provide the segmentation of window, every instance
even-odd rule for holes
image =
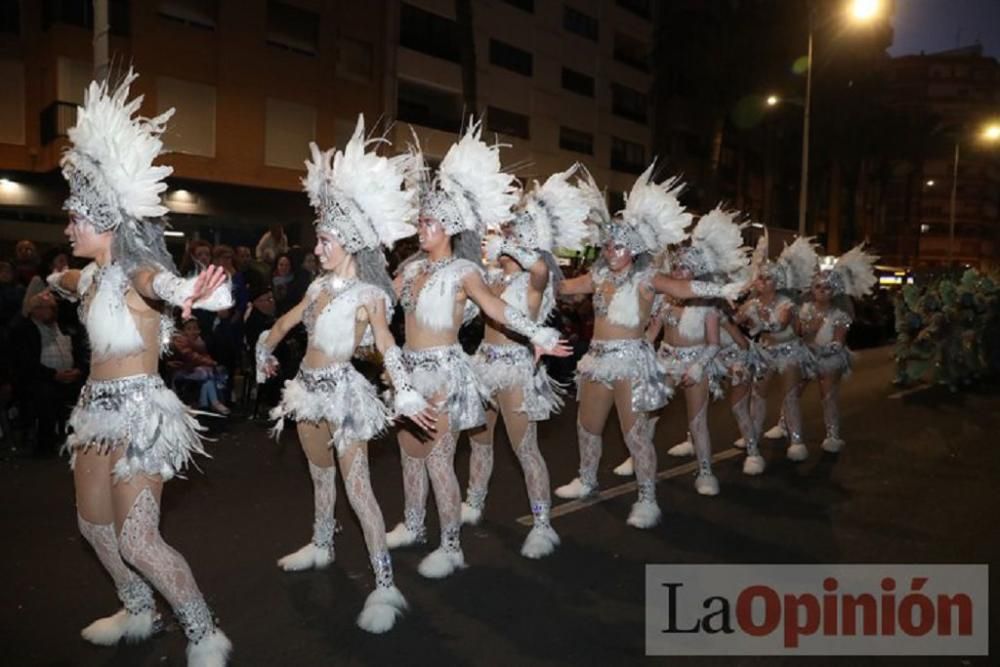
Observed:
[[[567,5],[564,5],[563,24],[564,29],[583,37],[594,41],[598,41],[598,23],[596,19]]]
[[[593,155],[593,135],[589,133],[562,126],[560,128],[559,145],[562,149],[584,154],[589,155]]]
[[[0,0],[0,33],[20,34],[20,4],[19,0]]]
[[[268,97],[266,101],[265,142],[265,157],[264,161],[266,165],[297,170],[302,170],[308,143],[316,139],[316,107]]]
[[[444,131],[457,133],[461,128],[462,102],[458,94],[405,80],[400,80],[398,85],[397,104],[397,117],[400,121]]]
[[[522,10],[529,13],[534,13],[534,0],[500,0],[507,4]]]
[[[645,124],[647,120],[647,98],[644,94],[619,84],[612,84],[612,113],[621,117]]]
[[[158,4],[158,13],[161,17],[193,27],[211,30],[215,30],[217,26],[218,6],[217,0],[161,0]]]
[[[432,56],[459,63],[461,59],[460,39],[457,24],[451,20],[404,3],[401,7],[400,18],[400,42],[401,46]]]
[[[489,131],[495,132],[525,139],[530,139],[530,120],[528,116],[491,106],[488,106],[486,116],[486,126]]]
[[[607,203],[609,212],[613,215],[624,209],[625,205],[625,196],[622,191],[608,190],[607,193]]]
[[[267,7],[267,30],[266,41],[268,45],[305,55],[314,55],[318,54],[320,17],[317,13],[306,10],[274,0],[269,0]]]
[[[616,32],[614,40],[614,59],[641,71],[646,72],[649,70],[649,56],[647,47],[641,42],[629,36]]]
[[[562,68],[562,87],[572,92],[589,97],[594,97],[594,78],[567,68]]]
[[[651,18],[651,5],[650,0],[616,0],[617,5],[630,12],[644,18]]]
[[[156,79],[156,88],[157,113],[161,113],[170,108],[182,109],[183,113],[177,114],[172,118],[164,135],[164,143],[167,149],[174,152],[207,157],[215,157],[216,125],[216,91],[214,86],[161,76]]]
[[[45,0],[42,9],[42,21],[43,29],[47,30],[54,24],[72,25],[93,30],[94,24],[94,14],[92,0]],[[129,35],[129,5],[128,0],[109,0],[108,7],[110,32],[115,35],[124,36]]]
[[[628,173],[641,174],[646,165],[645,149],[642,145],[615,137],[612,137],[610,168],[614,170]]]
[[[337,75],[343,77],[371,81],[373,74],[373,49],[370,43],[343,37],[340,41],[337,65]]]
[[[490,39],[490,60],[491,64],[516,72],[525,76],[532,76],[533,66],[533,58],[531,53],[497,40]]]

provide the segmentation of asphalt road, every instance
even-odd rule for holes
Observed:
[[[759,479],[742,476],[738,457],[716,465],[723,492],[713,499],[695,495],[692,472],[662,480],[657,489],[665,520],[653,531],[637,531],[624,524],[634,493],[623,494],[553,519],[563,546],[547,560],[529,561],[517,553],[527,529],[515,520],[529,512],[523,482],[504,435],[498,436],[495,471],[483,525],[462,531],[468,569],[443,581],[424,580],[415,570],[426,548],[406,549],[394,555],[397,582],[412,609],[391,633],[376,638],[356,628],[353,621],[373,583],[360,531],[342,492],[338,500],[339,533],[336,565],[325,571],[285,574],[274,561],[308,541],[311,527],[311,492],[306,465],[291,428],[277,444],[267,438],[265,424],[236,417],[216,426],[218,440],[209,446],[213,457],[185,480],[171,481],[165,493],[162,534],[189,559],[200,585],[236,648],[233,665],[474,665],[611,665],[645,663],[680,665],[988,665],[989,658],[646,658],[644,652],[644,564],[652,563],[1000,563],[995,486],[1000,468],[1000,388],[988,385],[955,396],[937,387],[895,398],[886,350],[864,351],[855,372],[842,391],[845,449],[838,457],[820,452],[821,416],[815,388],[809,390],[803,408],[812,457],[800,465],[783,460],[783,443],[764,444],[769,470]],[[97,649],[78,638],[81,626],[118,608],[113,587],[76,529],[71,477],[63,461],[8,458],[0,463],[0,526],[3,581],[0,608],[0,665],[183,665],[185,638],[174,622],[152,640],[137,646]],[[577,466],[573,403],[562,415],[539,428],[554,487],[573,478]],[[402,517],[402,493],[398,451],[390,439],[372,445],[373,480],[389,527]],[[670,405],[657,431],[661,470],[686,463],[663,453],[684,435],[683,404]],[[600,481],[605,489],[623,483],[609,472],[626,454],[613,419],[606,433]],[[738,433],[725,403],[719,401],[709,412],[716,452],[724,452]],[[468,449],[462,441],[457,462],[463,489],[468,469]],[[430,508],[429,530],[436,536],[436,512]]]

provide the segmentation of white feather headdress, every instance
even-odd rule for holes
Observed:
[[[655,160],[637,179],[631,190],[626,196],[625,208],[606,232],[611,238],[629,248],[634,254],[649,253],[655,254],[672,244],[680,243],[686,236],[684,229],[691,224],[692,216],[679,201],[678,197],[685,185],[675,176],[660,183],[653,181],[653,173],[656,165]]]
[[[416,192],[404,187],[414,165],[410,155],[405,154],[389,158],[377,154],[374,147],[387,141],[381,138],[365,139],[364,115],[359,115],[354,133],[342,151],[331,149],[322,152],[314,142],[310,143],[311,158],[305,162],[307,174],[302,183],[317,214],[317,229],[333,234],[350,254],[365,249],[374,249],[381,245],[390,249],[396,241],[414,234],[416,230],[412,222],[416,213]]]
[[[531,190],[525,193],[520,210],[514,221],[514,233],[521,245],[550,252],[560,248],[576,252],[582,250],[589,236],[587,221],[592,207],[586,193],[570,181],[580,167],[578,162],[565,171],[552,174],[541,186],[536,180]]]
[[[690,245],[679,249],[671,260],[690,269],[695,276],[727,280],[745,270],[749,263],[749,248],[743,244],[742,230],[747,225],[737,223],[739,213],[732,211],[726,211],[720,206],[701,217],[691,232]]]
[[[514,176],[502,171],[499,155],[500,144],[487,145],[481,138],[482,129],[481,121],[471,121],[459,141],[452,145],[440,163],[433,187],[422,196],[421,208],[434,218],[440,221],[450,236],[471,230],[482,236],[488,229],[497,229],[512,217],[511,210],[518,200]]]
[[[798,237],[790,244],[786,244],[778,258],[773,262],[766,261],[766,251],[764,255],[765,261],[759,272],[774,278],[777,288],[794,292],[800,292],[808,289],[819,265],[819,258],[815,249],[814,240],[810,237]]]
[[[63,208],[87,220],[100,232],[115,230],[127,219],[136,220],[161,217],[169,210],[161,204],[160,195],[167,189],[164,179],[172,173],[172,167],[152,164],[164,151],[160,137],[173,113],[171,109],[151,119],[136,115],[144,98],[140,95],[129,101],[130,86],[139,76],[130,68],[118,86],[109,92],[109,81],[91,82],[85,92],[83,107],[78,107],[76,124],[67,132],[71,145],[62,156],[60,164],[70,188],[70,195]]]
[[[824,282],[830,286],[836,295],[845,294],[853,298],[860,298],[871,293],[873,288],[877,281],[874,271],[874,265],[878,257],[866,251],[862,243],[840,256],[831,269],[820,271],[816,277],[817,282]]]

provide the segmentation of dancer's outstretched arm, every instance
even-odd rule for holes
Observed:
[[[542,326],[534,322],[526,315],[494,295],[488,288],[479,272],[471,272],[464,279],[462,284],[467,296],[475,302],[490,319],[528,338],[536,348],[536,356],[543,354],[561,357],[572,355],[572,349],[565,340],[561,339],[558,331],[549,327]]]
[[[271,328],[262,332],[258,338],[255,347],[256,380],[258,384],[266,382],[268,378],[277,373],[279,362],[273,355],[273,351],[289,332],[302,322],[305,309],[308,304],[307,300],[303,300],[280,317]]]

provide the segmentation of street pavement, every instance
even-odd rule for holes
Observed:
[[[768,471],[758,479],[741,475],[741,456],[726,458],[737,431],[725,400],[714,403],[709,414],[722,495],[710,499],[694,493],[692,472],[670,474],[657,485],[664,521],[652,531],[639,531],[624,524],[635,493],[624,493],[554,518],[563,543],[553,556],[534,562],[518,555],[528,528],[516,521],[529,513],[523,481],[505,435],[497,435],[495,470],[483,524],[462,530],[467,569],[441,582],[423,579],[415,571],[428,546],[393,552],[396,580],[412,609],[388,635],[371,636],[353,624],[373,583],[359,527],[341,490],[338,500],[337,562],[325,571],[286,574],[275,566],[276,559],[309,541],[312,505],[308,471],[292,428],[276,443],[268,438],[266,423],[236,417],[213,422],[212,458],[165,488],[162,533],[189,561],[201,587],[235,647],[233,665],[799,665],[990,665],[990,658],[964,658],[644,657],[644,565],[657,563],[1000,563],[995,485],[1000,476],[1000,387],[989,385],[955,395],[937,387],[902,394],[889,384],[892,369],[886,348],[861,352],[855,372],[842,389],[844,451],[837,456],[821,452],[822,420],[815,386],[808,389],[803,408],[811,459],[798,465],[784,460],[784,442],[765,441]],[[76,528],[71,476],[64,461],[9,457],[0,464],[0,526],[3,581],[0,611],[0,665],[183,665],[185,637],[173,620],[156,638],[136,646],[94,648],[79,638],[80,627],[118,609],[113,587]],[[571,400],[562,415],[539,427],[541,449],[549,464],[553,488],[572,479],[576,470],[575,405]],[[398,450],[390,438],[371,444],[372,478],[389,528],[401,519],[403,502]],[[666,457],[665,450],[685,436],[683,400],[666,409],[656,433],[661,472],[690,462]],[[600,481],[605,490],[628,482],[610,473],[626,454],[613,417],[606,431]],[[468,448],[462,440],[456,461],[463,490],[468,474]],[[433,504],[428,511],[431,546],[436,545],[437,523]],[[777,417],[778,397],[774,396],[767,426]]]

